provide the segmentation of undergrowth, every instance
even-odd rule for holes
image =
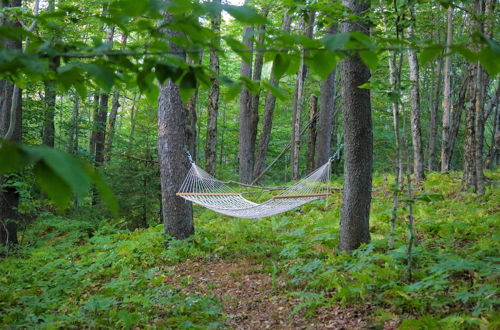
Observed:
[[[46,214],[22,233],[20,248],[0,251],[0,326],[10,328],[99,328],[110,327],[219,328],[227,326],[222,304],[217,297],[188,294],[166,281],[172,274],[171,266],[188,260],[247,259],[263,264],[262,271],[284,280],[286,285],[275,289],[277,295],[299,297],[301,302],[293,311],[313,317],[318,308],[336,305],[371,307],[370,323],[381,328],[387,320],[393,320],[403,328],[500,328],[498,283],[500,203],[500,172],[487,174],[498,184],[489,187],[483,198],[460,191],[460,173],[431,174],[416,194],[415,212],[417,241],[414,250],[414,281],[407,281],[407,245],[406,208],[400,207],[394,248],[388,249],[388,237],[392,204],[391,179],[376,178],[370,228],[373,240],[350,255],[337,249],[341,197],[337,194],[327,202],[317,201],[282,215],[256,220],[247,220],[230,218],[195,207],[196,235],[185,241],[176,241],[163,236],[163,226],[157,225],[146,230],[126,231],[105,223],[100,225]]]

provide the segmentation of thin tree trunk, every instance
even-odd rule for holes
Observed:
[[[317,133],[318,109],[317,103],[318,99],[316,95],[312,94],[311,97],[311,102],[309,114],[309,119],[311,123],[309,131],[308,142],[307,165],[307,169],[308,173],[311,172],[315,169],[315,164],[314,159]]]
[[[442,78],[442,59],[437,60],[437,79],[435,85],[435,93],[433,101],[430,105],[431,110],[430,117],[430,122],[428,152],[428,171],[435,171],[436,144],[437,138],[438,121],[439,100],[439,96],[441,92],[440,87],[440,82]],[[433,91],[431,89],[431,96]]]
[[[416,51],[410,50],[408,55],[410,72],[411,90],[411,130],[413,150],[413,168],[414,178],[417,183],[422,181],[424,178],[424,161],[422,143],[422,139],[420,119],[421,115],[420,103],[419,78],[419,68]],[[409,10],[411,11],[412,21],[408,29],[410,38],[414,38],[414,28],[415,24],[414,9],[413,7]]]
[[[243,87],[240,96],[240,108],[239,129],[240,133],[239,138],[239,165],[240,181],[243,183],[250,183],[252,180],[254,160],[254,150],[255,146],[253,136],[254,136],[253,127],[254,117],[251,111],[251,96],[250,92],[247,88]],[[250,79],[252,78],[253,39],[254,27],[244,27],[242,41],[248,48],[250,56],[250,61],[248,62],[242,59],[240,70],[240,76]]]
[[[277,97],[268,91],[266,96],[261,130],[254,168],[254,178],[258,177],[262,172],[265,166],[265,162],[267,155],[269,142],[273,123],[273,116]],[[291,18],[287,10],[284,15],[281,30],[284,32],[290,32]],[[268,84],[277,87],[279,86],[279,81],[273,73],[272,69]],[[273,69],[277,63],[273,61]]]
[[[467,92],[466,112],[464,148],[464,164],[463,183],[465,189],[471,189],[475,190],[477,181],[476,172],[476,125],[476,118],[475,120],[476,113],[475,108],[477,95],[475,89],[477,75],[476,72],[477,66],[473,64],[469,64],[469,76]]]
[[[358,248],[361,244],[370,242],[369,221],[372,185],[373,147],[370,90],[357,87],[369,81],[370,75],[369,68],[363,63],[358,55],[351,55],[342,62],[342,69],[343,87],[342,92],[344,105],[343,110],[344,132],[344,187],[342,199],[339,246],[343,250],[352,250]],[[370,2],[362,0],[343,0],[343,5],[349,9],[355,15],[361,16],[370,10]],[[353,32],[360,32],[369,35],[369,25],[364,21],[358,20],[342,22],[342,32],[346,33]]]
[[[109,94],[105,93],[101,93],[99,97],[99,109],[98,116],[94,120],[96,123],[95,146],[95,166],[97,167],[102,165],[104,161],[104,147],[106,135],[106,126],[108,111]]]
[[[394,51],[389,58],[389,63],[390,81],[393,88],[392,92],[393,94],[392,108],[393,122],[393,127],[395,138],[396,156],[395,163],[397,171],[396,170],[397,181],[402,184],[404,171],[402,161],[402,145],[400,131],[400,114],[399,107],[400,103],[399,99],[400,91],[400,81],[402,65],[402,57],[400,54],[399,64],[397,61],[397,55]]]
[[[211,85],[208,94],[207,117],[207,126],[205,152],[205,168],[208,173],[215,176],[216,166],[217,131],[217,123],[219,103],[219,97],[220,91],[218,78],[220,70],[219,56],[216,50],[212,49],[210,52],[210,70],[214,73],[210,80],[211,80]],[[215,48],[219,48],[220,44],[220,34],[221,16],[219,12],[217,17],[211,21],[212,30],[218,35],[215,41]],[[213,0],[214,3],[220,4],[221,0]]]
[[[111,157],[112,148],[115,132],[115,126],[118,110],[121,106],[120,101],[120,93],[117,91],[114,92],[112,101],[111,110],[107,126],[106,141],[104,155],[104,161],[106,162],[110,161]]]
[[[133,101],[130,111],[130,126],[129,143],[133,143],[135,136],[136,116],[136,112],[137,112],[136,108],[137,104],[140,100],[142,94],[140,92],[138,98],[137,96],[137,92],[134,92]]]
[[[186,127],[187,133],[188,145],[188,149],[191,155],[193,160],[196,161],[197,157],[197,103],[199,90],[198,85],[193,94],[188,101],[186,105],[187,112],[188,116],[187,121],[188,123]],[[201,52],[197,53],[198,57],[196,60],[194,60],[188,57],[186,62],[190,65],[198,65],[202,62],[203,56],[203,51],[199,51]]]
[[[316,168],[326,163],[331,155],[331,150],[332,136],[335,132],[335,119],[337,110],[335,105],[336,85],[336,70],[334,69],[321,84],[320,91],[320,101],[318,123],[318,128],[316,140],[315,155],[315,166]],[[328,30],[328,34],[336,34],[338,29],[336,25],[331,25]]]
[[[304,101],[303,97],[306,79],[307,79],[308,67],[304,64],[304,59],[306,55],[306,49],[302,50],[301,62],[297,78],[294,94],[293,104],[292,125],[291,156],[291,172],[292,180],[297,180],[300,175],[300,166],[299,162],[300,152],[300,123],[302,110]],[[304,35],[309,38],[312,38],[313,34],[315,17],[315,12],[310,10],[308,19],[303,18],[303,27]]]
[[[80,98],[75,92],[73,99],[73,110],[71,118],[71,124],[70,131],[68,139],[68,152],[73,154],[77,154],[78,150],[79,130],[79,104]]]
[[[55,144],[55,127],[54,120],[56,104],[56,85],[54,80],[48,80],[44,82],[44,120],[42,132],[42,144],[53,148]],[[59,58],[51,58],[49,61],[49,66],[50,70],[55,71],[59,65]],[[55,0],[49,0],[48,3],[47,12],[52,13],[55,9]]]
[[[184,239],[194,234],[194,227],[192,209],[192,204],[177,196],[176,195],[190,167],[185,151],[188,147],[188,140],[187,125],[188,115],[186,107],[182,104],[179,86],[170,80],[161,85],[158,103],[158,155],[160,166],[160,178],[162,195],[161,200],[162,216],[166,233],[178,239]],[[169,49],[182,55],[183,49],[169,41]],[[180,36],[181,34],[168,29],[162,29],[167,38],[174,36]],[[165,11],[165,22],[173,20],[169,13]],[[165,0],[166,4],[172,1]]]
[[[22,90],[18,87],[9,83],[6,79],[0,80],[0,137],[1,137],[19,144],[22,140]],[[17,232],[19,216],[17,209],[20,195],[16,187],[10,184],[5,184],[9,181],[7,176],[0,176],[0,245],[17,244],[18,242]],[[18,39],[5,41],[2,45],[7,49],[22,49],[22,41],[20,35]],[[15,20],[14,21],[4,20],[1,25],[9,25],[13,27],[20,27],[19,21]],[[13,8],[22,6],[22,0],[11,0],[8,6]]]
[[[488,169],[493,169],[497,165],[500,158],[500,112],[498,109],[498,105],[500,97],[500,81],[499,83],[496,92],[492,99],[489,113],[494,112],[493,121],[493,126],[492,133],[491,146],[486,159],[484,167]]]
[[[445,58],[443,75],[444,77],[443,98],[443,102],[442,109],[443,107],[442,127],[441,164],[441,171],[444,172],[451,170],[451,157],[452,149],[450,145],[450,130],[452,113],[451,100],[451,72],[450,68],[451,64],[451,55],[447,55]],[[446,48],[445,53],[448,53],[453,40],[453,9],[450,5],[447,12],[447,27]]]

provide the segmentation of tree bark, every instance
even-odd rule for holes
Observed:
[[[428,152],[428,171],[435,171],[436,144],[437,138],[438,121],[439,100],[439,96],[441,92],[440,88],[440,84],[442,73],[442,59],[437,60],[437,77],[435,85],[435,93],[433,101],[430,105],[431,110],[430,115],[430,120]],[[433,92],[431,89],[431,93]]]
[[[320,91],[320,101],[318,123],[315,151],[315,167],[317,168],[327,162],[331,155],[331,150],[332,134],[335,134],[336,122],[335,122],[337,110],[335,105],[336,85],[335,77],[336,75],[336,70],[334,69],[321,84]],[[331,25],[328,30],[329,35],[337,33],[337,25]]]
[[[471,189],[475,190],[477,181],[475,160],[476,154],[476,135],[475,124],[476,120],[475,118],[476,114],[475,110],[476,98],[477,95],[475,91],[476,80],[477,76],[476,71],[477,67],[473,64],[469,64],[469,76],[467,92],[466,113],[464,147],[464,162],[463,183],[465,189]]]
[[[414,178],[417,183],[422,181],[424,178],[424,161],[422,143],[421,125],[420,122],[421,116],[420,101],[419,78],[419,68],[416,51],[410,50],[408,54],[411,86],[411,110],[410,114],[411,120],[411,128],[413,152],[413,170]],[[410,38],[414,38],[414,30],[415,24],[414,9],[413,7],[409,10],[411,11],[412,21],[408,29]]]
[[[92,123],[92,127],[89,142],[89,154],[91,161],[94,161],[95,157],[96,143],[96,136],[98,128],[97,123],[97,119],[99,116],[99,94],[97,90],[94,94],[93,106]],[[90,118],[90,113],[89,116]]]
[[[311,101],[309,115],[309,119],[311,123],[309,131],[308,142],[307,165],[307,169],[308,173],[312,172],[315,168],[315,164],[314,159],[317,133],[318,109],[317,104],[318,99],[316,95],[312,94],[311,97]]]
[[[492,99],[489,113],[494,112],[493,121],[493,126],[492,133],[491,146],[486,159],[484,167],[488,169],[493,169],[497,165],[500,158],[500,111],[498,111],[498,105],[500,97],[500,83],[499,83],[495,94]]]
[[[190,167],[186,153],[188,149],[187,121],[188,115],[186,107],[182,104],[179,86],[170,80],[161,85],[158,103],[158,156],[160,164],[161,200],[162,216],[166,233],[178,239],[184,239],[194,234],[194,227],[192,209],[192,204],[177,196],[176,195]],[[180,36],[180,33],[164,28],[162,32],[167,37]],[[169,41],[169,49],[182,55],[183,49]],[[172,16],[165,11],[165,22],[172,21]],[[171,0],[165,0],[167,4]]]
[[[101,93],[99,97],[99,111],[97,116],[94,120],[96,123],[95,146],[95,166],[97,167],[102,165],[104,161],[104,150],[106,134],[106,125],[108,112],[109,94],[105,93]]]
[[[117,90],[113,95],[110,115],[109,120],[107,126],[106,141],[104,155],[104,161],[106,162],[110,161],[111,157],[112,148],[115,132],[115,126],[118,110],[121,106],[120,101],[120,94]]]
[[[78,150],[79,134],[79,103],[80,99],[78,95],[75,93],[73,101],[73,110],[71,118],[70,129],[68,140],[68,152],[73,154],[77,154]]]
[[[450,129],[452,113],[451,100],[451,74],[450,70],[451,62],[451,55],[447,55],[445,58],[443,77],[444,75],[443,98],[443,102],[442,107],[443,109],[442,126],[441,164],[441,171],[444,172],[451,170],[451,157],[452,149],[450,145]],[[446,48],[445,53],[448,53],[453,40],[453,9],[451,5],[447,12],[447,27]]]
[[[397,55],[395,52],[391,52],[389,59],[389,69],[391,86],[393,86],[392,92],[393,94],[392,108],[393,124],[393,128],[395,137],[396,151],[396,159],[395,159],[397,182],[403,184],[404,180],[404,172],[402,160],[402,141],[400,133],[400,113],[399,109],[400,103],[399,97],[401,88],[400,82],[402,65],[402,55],[400,56],[399,63],[397,61]]]
[[[199,91],[198,85],[193,94],[189,99],[186,105],[187,113],[188,114],[186,130],[187,134],[187,138],[188,150],[191,155],[193,160],[196,161],[197,157],[197,103]],[[197,53],[198,56],[196,60],[194,60],[188,57],[186,60],[189,65],[198,65],[202,62],[203,56],[203,50]]]
[[[207,117],[207,126],[205,152],[205,168],[208,173],[215,176],[217,158],[216,160],[217,137],[217,123],[219,103],[219,98],[220,90],[218,78],[220,71],[219,56],[216,50],[212,49],[210,52],[210,69],[214,75],[210,78],[211,84],[208,94]],[[215,48],[219,48],[220,44],[220,34],[221,16],[220,13],[211,21],[212,30],[217,34],[216,40],[214,40]],[[214,3],[220,4],[221,0],[213,0]]]
[[[345,136],[344,137],[344,186],[341,211],[339,248],[349,251],[358,248],[361,244],[370,242],[369,223],[372,183],[373,147],[370,90],[357,87],[369,81],[370,75],[369,69],[361,60],[358,54],[347,57],[342,64],[342,70],[343,86],[342,93],[344,105],[343,110]],[[370,2],[365,0],[343,0],[343,5],[356,15],[361,16],[370,9]],[[342,32],[360,32],[369,35],[369,25],[364,21],[354,19],[342,23]]]
[[[135,136],[136,116],[136,115],[137,109],[136,111],[137,104],[140,100],[142,94],[140,93],[138,97],[137,96],[137,92],[134,92],[133,100],[132,105],[130,111],[130,128],[129,139],[129,143],[133,143]]]
[[[239,128],[240,132],[239,137],[239,165],[240,181],[243,183],[250,183],[252,180],[252,174],[254,162],[254,151],[255,147],[254,140],[254,129],[253,131],[254,115],[251,111],[251,96],[250,92],[247,88],[243,87],[240,96]],[[248,48],[250,56],[250,61],[248,62],[242,59],[240,70],[240,76],[251,79],[252,77],[253,37],[254,27],[244,27],[242,41]]]
[[[273,117],[276,101],[276,97],[269,90],[266,95],[261,131],[259,141],[254,168],[254,178],[258,177],[264,169],[273,122]],[[283,18],[281,30],[286,33],[290,32],[291,18],[288,11],[286,11]],[[277,87],[279,86],[279,81],[273,73],[272,69],[268,84]],[[273,61],[273,68],[276,64]]]
[[[18,143],[22,142],[22,90],[18,87],[11,84],[6,79],[0,80],[0,137],[5,138],[13,142]],[[0,245],[17,244],[18,242],[17,232],[19,216],[17,209],[19,202],[19,193],[16,188],[9,184],[9,180],[8,176],[0,176]],[[8,49],[22,49],[22,40],[20,36],[15,40],[9,40],[4,42],[3,46]],[[11,0],[7,6],[12,7],[22,7],[22,0]],[[2,24],[19,27],[20,23],[16,20],[12,21],[6,20]],[[17,98],[13,98],[14,94],[17,94]]]

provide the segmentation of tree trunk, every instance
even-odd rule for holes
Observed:
[[[370,75],[369,68],[363,63],[358,55],[351,55],[342,62],[342,73],[343,83],[342,93],[344,105],[343,110],[345,136],[344,137],[344,187],[342,199],[339,246],[343,250],[352,250],[358,248],[361,244],[370,242],[369,219],[372,185],[373,143],[370,90],[357,87],[369,81]],[[363,0],[343,0],[343,5],[350,9],[353,14],[361,16],[370,9],[370,2]],[[369,27],[366,22],[359,20],[351,20],[342,23],[342,32],[346,33],[353,32],[360,32],[369,35]]]
[[[44,106],[45,104],[44,113],[44,120],[42,134],[42,144],[53,148],[55,139],[55,126],[54,121],[56,102],[56,90],[55,81],[44,81]]]
[[[217,137],[217,123],[219,103],[219,97],[220,91],[218,78],[220,70],[219,57],[218,53],[213,48],[210,52],[210,69],[214,75],[211,78],[211,85],[208,94],[207,117],[207,126],[205,152],[205,168],[208,173],[215,176],[217,158],[216,160]],[[211,21],[212,30],[218,35],[215,41],[215,48],[220,47],[220,34],[221,16],[219,12],[217,17]],[[213,0],[214,3],[220,4],[221,0]]]
[[[130,110],[130,126],[129,143],[133,143],[135,135],[136,118],[136,114],[137,110],[136,111],[137,104],[140,100],[142,94],[140,93],[138,97],[137,96],[137,92],[134,92],[133,100],[131,109]]]
[[[476,72],[477,67],[473,64],[469,64],[469,76],[467,92],[466,112],[464,148],[464,162],[463,183],[465,189],[471,189],[475,190],[477,181],[476,172],[476,145],[475,114],[476,116],[475,107],[477,94],[475,92],[475,81],[477,77]]]
[[[451,103],[451,74],[450,70],[451,62],[451,55],[447,55],[445,58],[443,76],[444,76],[443,99],[442,109],[443,107],[442,128],[441,163],[441,171],[444,172],[451,170],[451,157],[452,149],[450,143],[450,129],[452,112]],[[445,53],[449,53],[449,48],[453,41],[453,9],[450,5],[447,12],[447,27],[446,48]]]
[[[44,82],[44,120],[42,132],[42,144],[53,148],[55,144],[55,127],[54,120],[56,104],[56,85],[54,80],[48,80]],[[59,65],[59,58],[51,58],[49,61],[49,66],[50,70],[55,71]],[[47,12],[52,13],[55,9],[55,5],[54,0],[49,0],[48,3]]]
[[[104,149],[106,134],[106,126],[108,111],[109,94],[105,93],[101,93],[99,97],[99,111],[97,116],[94,120],[96,123],[95,146],[95,166],[97,167],[103,164],[104,160]]]
[[[113,143],[115,132],[115,126],[118,110],[121,105],[119,101],[120,97],[120,94],[118,90],[116,90],[113,96],[110,116],[109,118],[106,137],[105,153],[104,157],[106,162],[107,162],[111,159],[111,155]],[[128,35],[124,33],[122,36],[121,46],[121,50],[124,50],[128,39]],[[110,41],[108,37],[108,41],[112,42],[112,38]]]
[[[70,126],[71,124],[68,140],[68,152],[73,154],[77,154],[78,150],[79,130],[79,103],[80,99],[78,95],[75,93],[73,101],[73,109]]]
[[[276,101],[276,97],[269,90],[266,95],[261,131],[259,141],[259,145],[257,150],[254,171],[254,177],[258,177],[264,169],[272,127],[273,121],[273,117]],[[287,10],[284,15],[281,29],[284,32],[290,32],[291,18]],[[279,87],[279,81],[272,72],[274,70],[271,70],[271,74],[269,80],[269,84],[276,87]],[[273,61],[273,68],[276,64]]]
[[[240,132],[239,139],[239,165],[240,181],[243,183],[250,183],[252,180],[252,175],[254,160],[254,152],[255,144],[253,143],[254,139],[254,129],[253,131],[254,116],[251,111],[251,96],[250,92],[247,88],[243,87],[240,96],[239,128]],[[253,39],[254,27],[244,27],[242,41],[248,48],[250,56],[250,61],[248,62],[242,59],[240,70],[240,76],[250,79],[252,78],[252,66],[253,44]]]
[[[419,79],[419,68],[416,51],[410,50],[408,55],[409,63],[411,87],[411,110],[410,114],[411,120],[411,128],[413,151],[413,168],[414,178],[417,183],[422,181],[424,178],[424,161],[422,143],[422,139],[420,119],[421,115],[420,102]],[[414,30],[415,24],[414,9],[413,7],[409,10],[411,11],[412,21],[408,29],[410,38],[414,38]]]
[[[314,160],[317,132],[318,110],[317,103],[318,99],[316,95],[312,94],[311,97],[311,102],[309,114],[309,119],[311,123],[310,126],[308,139],[307,168],[308,173],[312,172],[315,168],[315,164]]]
[[[308,71],[308,67],[304,64],[304,59],[306,55],[306,50],[303,48],[302,53],[301,62],[297,78],[294,94],[293,104],[292,125],[291,154],[291,172],[292,180],[297,180],[300,175],[300,166],[299,162],[300,152],[300,124],[302,109],[304,105],[303,95]],[[304,35],[309,38],[312,38],[313,34],[315,17],[315,12],[310,10],[308,19],[303,18],[303,27]]]
[[[486,159],[484,167],[488,169],[493,169],[497,165],[500,158],[500,111],[498,111],[498,105],[500,97],[500,83],[499,83],[495,94],[492,99],[489,113],[494,112],[493,121],[493,126],[492,133],[491,146]]]
[[[19,144],[22,140],[22,90],[18,87],[11,84],[5,79],[0,81],[0,137],[5,138]],[[0,245],[14,244],[18,244],[17,232],[19,216],[17,209],[19,202],[19,193],[16,188],[10,184],[6,184],[9,180],[8,176],[0,176]],[[22,49],[22,41],[20,36],[15,40],[9,40],[4,42],[3,46],[8,49]],[[12,0],[8,6],[11,7],[22,7],[22,0]],[[14,27],[20,27],[19,21],[7,21],[2,22],[6,25],[10,25]]]
[[[94,161],[95,157],[96,143],[96,136],[98,128],[97,123],[97,119],[99,116],[99,94],[97,91],[94,93],[93,108],[93,112],[91,120],[92,120],[92,127],[89,142],[89,154],[91,161]],[[90,118],[90,113],[89,116]]]
[[[117,91],[114,92],[112,101],[111,110],[107,127],[106,141],[104,155],[104,161],[107,162],[111,159],[112,146],[115,133],[115,126],[118,110],[121,106],[120,101],[120,93]]]
[[[199,89],[197,85],[193,94],[188,101],[186,105],[187,113],[188,116],[186,129],[187,137],[188,150],[191,155],[193,160],[196,161],[197,157],[197,104]],[[189,65],[198,65],[202,62],[203,56],[203,50],[197,53],[198,56],[196,60],[194,60],[188,57],[186,60]]]
[[[395,137],[396,151],[396,159],[395,159],[397,182],[403,185],[404,179],[404,172],[402,160],[402,141],[400,133],[400,114],[399,110],[400,100],[399,100],[401,88],[400,82],[402,65],[402,55],[400,55],[399,64],[397,60],[397,55],[395,52],[391,52],[389,59],[389,69],[391,86],[393,86],[392,92],[393,96],[392,106],[393,124],[393,128]]]
[[[435,169],[436,145],[438,124],[437,120],[439,107],[439,96],[441,92],[440,88],[440,84],[442,73],[442,59],[437,60],[437,77],[435,86],[435,90],[431,90],[431,96],[433,91],[435,92],[434,98],[432,104],[430,104],[431,111],[430,116],[430,122],[428,152],[428,171],[434,171]]]
[[[182,104],[179,86],[170,80],[161,85],[158,103],[158,155],[160,166],[160,178],[162,195],[161,200],[162,216],[166,233],[178,239],[184,239],[194,234],[194,227],[192,209],[192,204],[177,196],[176,195],[190,167],[185,151],[188,150],[188,140],[187,125],[188,115],[186,107]],[[169,41],[169,49],[182,55],[183,49]],[[168,29],[162,29],[167,38],[174,36],[180,36],[181,34]],[[172,18],[169,13],[165,11],[165,19],[168,23]],[[165,0],[166,4],[171,1]]]
[[[321,84],[320,91],[320,101],[318,123],[315,151],[315,167],[317,168],[326,163],[331,155],[331,149],[332,135],[335,131],[335,121],[337,109],[335,105],[336,85],[335,77],[336,75],[336,70],[334,69]],[[337,33],[337,25],[331,25],[328,30],[329,35]]]

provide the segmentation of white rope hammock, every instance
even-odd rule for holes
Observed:
[[[236,192],[220,180],[218,180],[199,167],[193,162],[191,167],[177,195],[185,199],[217,212],[234,217],[247,218],[260,218],[278,214],[292,209],[314,200],[327,197],[329,193],[328,184],[330,176],[331,160],[306,177],[285,189],[282,193],[274,196],[266,202],[259,204],[253,202],[243,197],[241,193]]]

